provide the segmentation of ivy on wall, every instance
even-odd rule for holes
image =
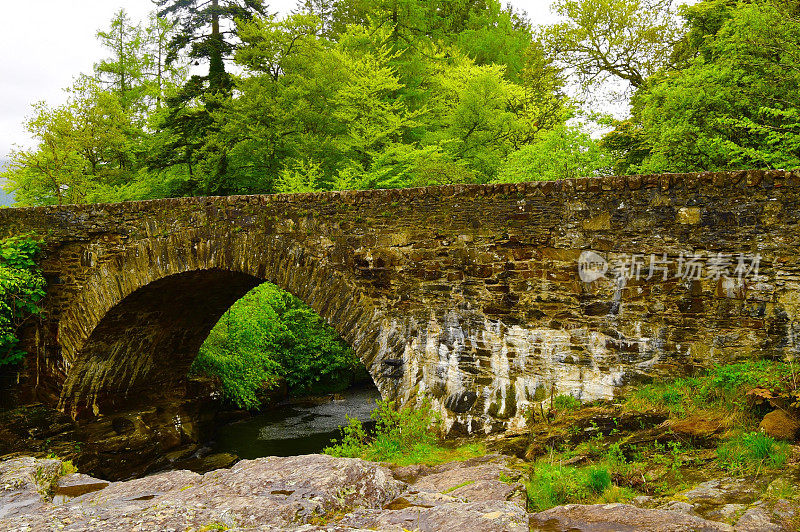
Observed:
[[[0,240],[0,367],[21,362],[26,354],[19,347],[18,329],[27,319],[42,314],[38,303],[44,298],[46,291],[46,282],[36,262],[43,245],[42,241],[26,235]]]

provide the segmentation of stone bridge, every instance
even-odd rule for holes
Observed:
[[[620,387],[664,374],[672,375],[751,356],[781,357],[797,352],[800,329],[800,171],[752,172],[616,177],[565,181],[288,195],[173,199],[117,204],[0,210],[0,236],[34,232],[47,241],[42,266],[49,283],[44,319],[28,324],[21,332],[29,357],[19,378],[21,397],[43,400],[77,416],[105,413],[185,385],[187,370],[210,329],[231,304],[265,280],[296,294],[327,319],[363,360],[384,397],[410,402],[424,394],[432,397],[451,428],[485,432],[524,422],[526,407],[561,393],[587,400],[613,397]]]

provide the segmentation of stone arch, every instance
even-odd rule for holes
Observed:
[[[130,242],[123,251],[107,261],[95,265],[81,293],[65,312],[59,323],[58,335],[63,357],[65,378],[59,402],[60,409],[70,412],[74,417],[117,408],[122,404],[145,399],[149,393],[176,387],[185,379],[188,368],[211,329],[228,308],[251,289],[263,282],[270,282],[296,295],[330,323],[363,361],[384,397],[395,397],[396,391],[388,379],[381,378],[382,360],[395,358],[401,346],[389,346],[380,339],[386,320],[370,298],[363,293],[356,280],[317,257],[300,242],[286,236],[233,231],[229,234],[203,234],[192,231],[169,236]]]

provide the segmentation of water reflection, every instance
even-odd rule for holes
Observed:
[[[375,409],[375,401],[381,397],[376,388],[364,389],[352,389],[342,394],[342,399],[309,406],[292,405],[276,409],[227,426],[220,429],[215,442],[211,445],[213,453],[230,453],[244,459],[251,459],[267,456],[289,456],[318,453],[329,444],[331,439],[340,437],[339,427],[347,424],[346,415],[364,422],[369,421],[371,412]]]

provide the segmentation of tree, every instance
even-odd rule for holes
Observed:
[[[647,89],[636,96],[633,117],[635,128],[628,127],[640,146],[647,146],[647,155],[629,171],[646,172],[715,170],[744,168],[792,168],[800,166],[800,93],[796,90],[800,80],[800,23],[796,5],[780,1],[734,4],[718,0],[710,0],[687,9],[685,13],[694,26],[691,32],[711,31],[702,38],[695,39],[697,50],[682,69],[662,72],[651,80]],[[714,13],[714,23],[697,25],[708,13]]]
[[[156,4],[159,8],[158,16],[164,18],[172,18],[180,29],[174,36],[170,44],[168,58],[169,62],[176,60],[182,51],[189,47],[188,58],[197,61],[208,61],[209,69],[207,79],[209,92],[224,92],[230,89],[230,77],[225,68],[225,60],[232,55],[235,48],[235,20],[249,20],[255,15],[267,15],[263,0],[156,0]],[[224,27],[226,20],[230,27]]]
[[[130,20],[125,10],[121,9],[115,15],[108,30],[98,32],[97,36],[103,46],[112,53],[112,57],[95,64],[95,72],[99,81],[116,91],[123,109],[130,109],[134,102],[141,102],[144,90],[146,90],[143,85],[145,66],[147,59],[144,36],[140,26],[131,25]]]
[[[552,9],[567,21],[544,28],[540,37],[545,42],[551,56],[557,60],[586,87],[613,78],[624,81],[634,88],[641,87],[647,78],[669,63],[673,46],[680,37],[680,28],[675,19],[670,0],[556,0]]]
[[[208,62],[208,75],[191,77],[181,89],[168,100],[168,110],[160,124],[162,141],[152,153],[149,163],[150,170],[161,171],[179,165],[187,169],[189,177],[184,183],[184,188],[176,192],[182,195],[203,194],[228,194],[234,191],[228,179],[228,142],[218,134],[220,126],[214,115],[231,96],[232,80],[224,65],[236,48],[236,21],[246,21],[257,15],[266,15],[263,0],[157,0],[159,16],[171,18],[179,29],[174,35],[168,48],[168,63],[174,62],[182,51],[188,48],[188,57],[198,64],[200,60]]]
[[[262,393],[275,385],[280,377],[286,380],[290,393],[298,395],[313,392],[340,391],[350,385],[363,369],[355,354],[323,319],[297,298],[273,285],[266,283],[254,289],[239,301],[221,318],[204,343],[192,367],[191,372],[219,379],[223,395],[228,401],[240,407],[253,408],[260,406]]]
[[[494,182],[520,182],[546,180],[570,179],[584,177],[595,177],[599,175],[609,175],[611,168],[611,157],[587,133],[575,126],[561,125],[552,130],[541,132],[535,142],[511,154],[500,169]]]
[[[10,168],[3,173],[19,201],[24,204],[60,204],[104,201],[109,190],[129,182],[136,174],[141,156],[140,147],[143,131],[133,122],[131,112],[126,112],[116,93],[103,90],[94,79],[82,76],[68,92],[68,103],[53,109],[42,102],[34,106],[35,114],[26,124],[27,131],[38,142],[34,149],[12,151]]]

